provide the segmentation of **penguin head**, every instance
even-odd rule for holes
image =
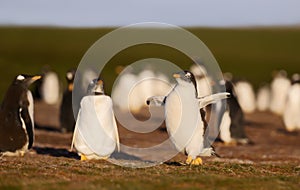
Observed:
[[[87,91],[88,95],[103,95],[104,93],[104,85],[102,80],[98,78],[93,80],[89,83],[89,85]]]
[[[299,84],[300,82],[300,74],[296,73],[292,75],[291,80],[292,84]]]
[[[194,75],[189,71],[179,71],[181,72],[174,73],[173,76],[176,80],[179,85],[187,86],[192,85],[194,88],[196,92],[196,97],[198,96],[197,91],[197,85]]]
[[[42,78],[40,77],[42,76],[38,75],[34,76],[22,74],[18,75],[17,75],[13,82],[14,84],[19,85],[23,85],[27,88],[30,87],[28,86],[37,80]]]
[[[74,70],[76,69],[69,69],[71,70],[67,71],[66,75],[66,79],[68,83],[72,83],[74,80],[76,71]]]
[[[174,73],[173,76],[179,84],[193,84],[196,88],[196,81],[194,75],[189,71],[179,71],[181,72]]]

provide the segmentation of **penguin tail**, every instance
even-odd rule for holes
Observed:
[[[146,100],[147,105],[152,106],[164,106],[166,98],[166,96],[153,96],[149,98]]]
[[[230,93],[224,92],[223,93],[219,93],[206,96],[199,98],[198,97],[199,103],[200,108],[206,107],[207,105],[215,103],[223,99],[229,98],[230,97]]]

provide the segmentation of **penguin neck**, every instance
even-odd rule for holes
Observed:
[[[197,90],[193,84],[176,84],[175,89],[179,91],[181,93],[183,93],[189,96],[189,97],[193,97],[192,96],[196,99],[198,98],[198,95]]]
[[[14,110],[19,111],[22,95],[23,93],[27,93],[27,89],[22,86],[21,86],[17,84],[12,84],[8,89],[4,97],[1,105],[1,109],[4,110]]]

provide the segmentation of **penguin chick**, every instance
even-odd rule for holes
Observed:
[[[22,74],[17,76],[9,87],[4,97],[0,110],[0,154],[8,156],[22,156],[32,147],[34,139],[33,101],[31,92],[28,89],[29,85],[35,81],[41,78],[41,76],[31,76]]]
[[[117,127],[113,110],[112,99],[108,96],[104,95],[103,81],[99,79],[94,79],[89,85],[87,90],[88,94],[82,98],[80,104],[80,108],[77,119],[73,136],[73,141],[71,147],[72,150],[73,145],[81,157],[81,160],[100,159],[107,159],[114,151],[117,148],[119,152],[119,137]]]
[[[219,93],[200,98],[198,98],[197,86],[194,75],[188,71],[181,71],[173,75],[177,83],[170,93],[166,96],[155,96],[147,99],[147,105],[165,106],[166,127],[171,140],[179,151],[183,151],[188,155],[186,162],[187,164],[196,165],[202,165],[202,159],[198,156],[210,156],[215,154],[213,148],[204,146],[204,141],[205,123],[206,125],[204,109],[201,109],[209,104],[217,102],[217,101],[228,97],[229,93]]]

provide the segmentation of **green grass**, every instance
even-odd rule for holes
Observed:
[[[225,72],[232,72],[235,76],[248,79],[257,87],[262,82],[271,80],[271,72],[275,69],[285,68],[289,74],[296,72],[300,72],[300,28],[258,28],[234,29],[187,28],[203,41],[213,53],[221,68]],[[92,44],[102,36],[113,30],[112,28],[89,29],[53,28],[41,28],[1,27],[0,30],[0,97],[2,97],[5,90],[14,76],[20,73],[27,73],[32,74],[39,73],[44,65],[50,65],[53,69],[59,73],[60,78],[64,81],[64,75],[67,70],[78,65],[83,55]],[[143,58],[156,57],[167,59],[185,68],[192,62],[173,49],[160,46],[150,45],[146,46],[132,47],[119,53],[112,59],[109,67],[105,71],[104,77],[109,92],[115,78],[114,67],[118,64],[126,65]]]
[[[298,189],[299,185],[299,172],[295,171],[296,164],[283,164],[279,165],[265,164],[242,164],[214,162],[208,162],[203,165],[198,167],[165,165],[165,164],[149,168],[135,169],[116,166],[104,161],[97,161],[81,162],[76,160],[61,158],[51,158],[46,156],[38,158],[33,157],[25,162],[22,158],[9,158],[0,164],[2,168],[0,172],[1,176],[0,181],[0,189],[98,189],[141,189],[145,190],[150,189],[197,189],[201,188],[210,189],[255,189]]]

